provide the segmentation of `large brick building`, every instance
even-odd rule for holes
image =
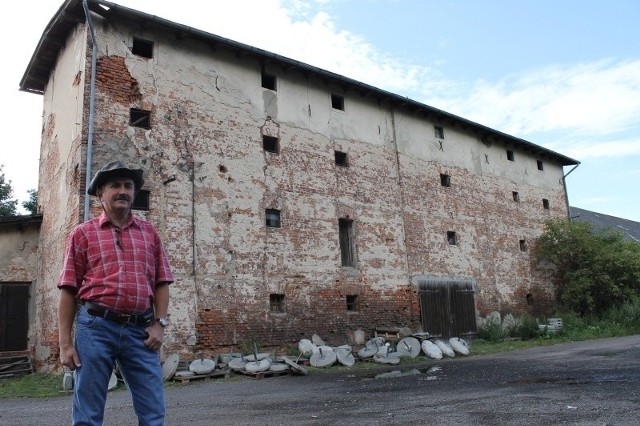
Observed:
[[[169,254],[175,277],[170,308],[172,319],[167,350],[215,352],[237,350],[255,341],[263,347],[284,347],[316,332],[329,343],[346,343],[358,328],[370,334],[376,327],[406,327],[444,334],[473,334],[476,318],[492,311],[541,314],[550,308],[554,290],[544,276],[530,265],[530,247],[547,219],[568,217],[563,168],[579,162],[526,141],[417,102],[281,56],[107,2],[88,0],[91,21],[87,21],[81,0],[67,0],[45,30],[21,82],[21,90],[42,94],[44,102],[40,168],[39,207],[42,214],[37,279],[32,283],[35,311],[29,333],[35,357],[43,367],[57,363],[56,282],[61,266],[66,234],[77,224],[101,211],[95,200],[86,203],[85,178],[114,157],[144,169],[146,182],[137,201],[138,213],[157,226]]]

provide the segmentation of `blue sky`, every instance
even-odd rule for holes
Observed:
[[[467,0],[250,0],[218,1],[121,0],[116,3],[236,40],[338,73],[455,114],[575,158],[582,163],[567,179],[570,202],[574,206],[640,222],[640,109],[640,3],[636,0],[597,1],[589,0],[533,0],[529,1]],[[0,161],[20,200],[27,199],[26,190],[37,186],[38,158],[42,105],[42,97],[17,91],[18,84],[45,25],[62,2],[51,0],[35,0],[7,6],[0,23],[1,38],[12,59],[1,71],[0,88],[3,99],[3,129],[10,131],[4,142]]]

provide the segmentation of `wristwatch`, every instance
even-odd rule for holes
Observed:
[[[155,320],[164,328],[167,327],[170,323],[170,319],[167,317],[160,317]]]

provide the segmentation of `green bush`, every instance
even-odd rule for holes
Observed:
[[[499,318],[493,317],[488,317],[480,326],[478,332],[478,338],[486,341],[493,342],[499,342],[503,340],[507,337],[508,333],[503,328]]]
[[[541,333],[540,333],[537,321],[529,315],[525,315],[521,320],[519,325],[515,331],[515,337],[518,337],[523,340],[531,340],[539,337]]]
[[[553,274],[556,286],[556,298],[561,308],[582,315],[600,314],[612,308],[619,307],[640,295],[640,243],[623,240],[621,234],[609,229],[594,231],[590,223],[584,222],[571,223],[564,220],[547,222],[545,232],[538,238],[534,252],[539,268],[548,268]]]

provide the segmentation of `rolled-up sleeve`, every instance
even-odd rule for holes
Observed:
[[[76,294],[83,283],[86,271],[86,238],[80,230],[77,228],[72,231],[67,240],[63,266],[57,286],[59,288],[67,288]]]

